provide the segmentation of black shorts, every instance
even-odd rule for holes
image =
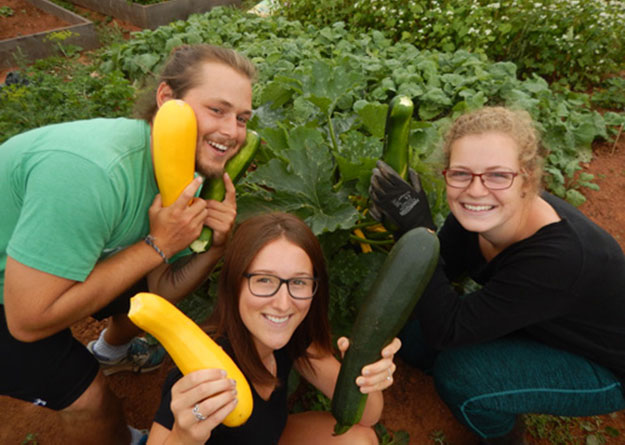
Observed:
[[[99,364],[83,345],[72,336],[70,328],[39,341],[26,343],[17,340],[9,333],[4,312],[4,306],[0,304],[0,355],[3,359],[3,363],[0,367],[0,394],[9,396],[57,410],[66,408],[79,398],[94,380],[99,369]]]
[[[130,298],[134,296],[136,293],[148,291],[147,278],[144,277],[106,306],[96,313],[91,316],[98,320],[102,320],[112,315],[123,314],[128,312],[130,308]]]
[[[4,306],[0,304],[0,355],[3,359],[0,368],[0,394],[23,400],[57,410],[61,410],[69,406],[82,395],[94,380],[99,370],[99,363],[81,342],[73,337],[70,329],[66,329],[42,340],[27,343],[16,340],[8,331],[4,310]],[[93,318],[102,319],[114,314],[127,313],[129,306],[129,299],[137,293],[147,290],[147,280],[141,280],[96,314]]]

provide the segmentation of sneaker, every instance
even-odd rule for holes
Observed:
[[[128,426],[131,433],[131,440],[130,445],[146,445],[149,431],[146,429],[137,429],[129,425]]]
[[[93,348],[97,340],[94,340],[88,343],[87,348],[99,362],[104,375],[110,375],[118,372],[127,371],[142,373],[149,372],[158,369],[162,364],[166,353],[164,348],[159,344],[149,344],[147,340],[141,337],[135,337],[131,342],[126,356],[121,359],[114,361],[108,359],[95,352]]]

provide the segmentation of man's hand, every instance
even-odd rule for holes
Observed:
[[[213,239],[212,246],[219,247],[224,245],[227,241],[235,223],[237,207],[236,204],[236,189],[231,179],[228,174],[224,172],[223,177],[225,188],[225,196],[222,202],[211,200],[206,200],[206,207],[209,213],[205,219],[204,224],[213,230]]]
[[[159,248],[165,253],[168,258],[185,248],[199,236],[209,211],[204,200],[194,197],[202,182],[202,177],[196,177],[183,191],[175,202],[169,206],[163,208],[160,194],[156,196],[149,210],[150,232]]]
[[[369,211],[373,218],[380,222],[386,219],[399,228],[395,235],[398,237],[411,229],[418,227],[425,227],[435,231],[435,226],[433,222],[426,195],[422,188],[418,174],[414,170],[409,169],[410,184],[401,178],[389,165],[379,159],[373,171],[370,184],[369,193],[371,200]]]

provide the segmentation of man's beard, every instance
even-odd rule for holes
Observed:
[[[224,168],[220,167],[210,166],[206,167],[199,164],[196,158],[196,171],[206,179],[220,178],[223,176]]]

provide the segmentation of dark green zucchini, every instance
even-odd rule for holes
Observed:
[[[257,132],[251,130],[247,130],[246,140],[237,153],[230,159],[227,162],[224,169],[229,175],[235,185],[238,181],[245,173],[253,160],[256,153],[260,145],[261,139]],[[223,201],[225,194],[225,185],[221,177],[206,179],[199,196],[206,200],[210,199],[219,201]],[[190,246],[191,250],[197,253],[203,252],[209,249],[212,244],[213,231],[209,227],[204,226],[200,235]]]
[[[396,336],[407,320],[426,287],[437,265],[439,254],[439,243],[436,234],[422,226],[406,232],[396,243],[389,253],[359,311],[350,336],[350,345],[343,360],[334,392],[331,411],[337,422],[334,429],[334,435],[343,434],[361,419],[368,395],[361,393],[355,381],[361,373],[363,367],[380,359],[381,350]]]
[[[398,173],[403,179],[407,179],[409,164],[409,138],[411,121],[414,109],[414,105],[411,99],[406,96],[395,96],[390,102],[387,115],[382,159]]]

